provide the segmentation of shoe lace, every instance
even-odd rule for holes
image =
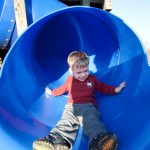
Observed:
[[[102,150],[117,150],[118,146],[118,144],[116,143],[114,139],[110,139],[106,142],[105,142],[102,148]]]

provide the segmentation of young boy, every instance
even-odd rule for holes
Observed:
[[[61,95],[68,91],[69,98],[68,102],[65,107],[61,120],[57,123],[56,127],[51,130],[48,136],[36,140],[33,144],[33,150],[67,150],[72,149],[78,130],[79,125],[83,126],[84,133],[89,139],[89,150],[117,150],[118,146],[117,137],[114,133],[107,131],[103,123],[100,121],[99,112],[96,106],[96,101],[94,97],[94,89],[104,94],[115,94],[120,92],[125,87],[126,83],[122,82],[118,87],[111,86],[103,83],[97,79],[94,75],[89,74],[89,59],[85,52],[79,51],[75,51],[70,53],[67,60],[70,68],[69,69],[72,75],[68,77],[64,85],[60,86],[60,87],[53,90],[46,88],[46,92],[54,96]]]

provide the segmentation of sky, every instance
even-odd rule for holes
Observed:
[[[120,18],[138,35],[143,42],[144,45],[146,49],[149,48],[150,48],[150,0],[112,0],[112,10],[109,12]]]

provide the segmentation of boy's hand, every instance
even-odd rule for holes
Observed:
[[[52,93],[51,88],[50,90],[47,86],[45,89],[45,92],[50,95],[52,95]]]
[[[115,92],[117,93],[121,92],[121,91],[125,86],[126,88],[126,82],[122,82],[119,86],[115,88]]]

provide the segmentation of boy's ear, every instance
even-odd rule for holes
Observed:
[[[69,68],[69,71],[71,75],[73,74],[71,68]]]

